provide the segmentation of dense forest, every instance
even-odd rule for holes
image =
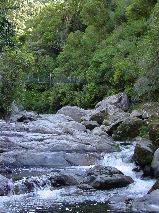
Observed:
[[[0,97],[0,103],[1,111],[9,110],[10,104],[15,100],[20,103],[28,110],[34,110],[38,112],[54,112],[64,105],[76,105],[85,108],[91,108],[105,96],[125,91],[130,96],[132,101],[158,101],[159,87],[159,1],[155,0],[67,0],[63,1],[39,0],[1,0],[0,7]],[[41,84],[39,79],[42,79]]]

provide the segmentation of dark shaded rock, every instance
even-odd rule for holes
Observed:
[[[0,174],[12,174],[12,169],[4,166],[1,166],[0,169]]]
[[[79,188],[83,190],[93,190],[94,189],[91,185],[87,184],[79,184],[78,187]]]
[[[15,121],[22,122],[27,122],[37,120],[37,119],[39,116],[34,112],[28,112],[25,110],[24,110],[22,106],[18,106],[17,104],[13,102],[11,108],[11,112],[10,121],[17,122]]]
[[[159,190],[159,180],[156,181],[156,182],[149,191],[148,194],[149,194],[154,191],[157,190]]]
[[[159,148],[159,121],[157,120],[153,120],[155,121],[150,122],[149,127],[149,137],[151,141],[152,139],[153,144],[155,148],[155,149]]]
[[[151,165],[146,165],[143,169],[144,175],[143,173],[143,177],[152,176],[153,176],[153,172],[151,168]]]
[[[50,177],[51,185],[54,187],[68,186],[72,186],[77,185],[79,184],[78,180],[72,175],[64,174],[57,174],[57,175]]]
[[[152,142],[148,140],[144,139],[146,140],[142,140],[137,143],[135,148],[133,158],[136,163],[142,168],[144,168],[144,167],[149,165],[150,166],[153,159],[153,157]]]
[[[99,124],[95,121],[83,121],[82,123],[86,128],[87,129],[92,130],[96,127],[99,127]]]
[[[0,196],[2,196],[7,195],[10,190],[9,186],[8,182],[9,184],[9,179],[1,175],[0,176]]]
[[[153,160],[151,166],[153,170],[154,174],[154,175],[157,179],[159,176],[159,149],[157,149],[154,154]]]
[[[100,111],[95,113],[90,116],[90,121],[95,121],[100,125],[102,125],[103,122],[105,117],[106,117],[107,114],[106,111],[102,110],[104,111]]]
[[[87,177],[85,181],[85,183],[86,183],[92,186],[93,188],[101,190],[108,190],[108,189],[124,187],[132,183],[133,183],[133,179],[131,177],[125,176],[124,176],[122,172],[121,172],[115,168],[109,167],[99,166],[95,166],[87,171]]]
[[[135,110],[134,109],[130,115],[130,117],[136,117],[140,119],[143,119],[143,112],[140,110],[141,111]]]
[[[140,119],[136,118],[128,118],[124,121],[118,126],[116,131],[114,131],[112,136],[114,140],[129,140],[134,138],[138,136],[140,132],[140,128],[142,127],[143,123],[144,122]]]
[[[91,182],[91,186],[96,189],[104,190],[108,190],[114,188],[119,188],[127,186],[132,183],[133,183],[133,182],[132,178],[127,176],[122,175],[118,176],[120,175],[114,175],[111,177],[107,177],[102,175],[100,176],[95,178],[95,180]]]
[[[25,122],[34,121],[37,119],[33,116],[22,115],[21,117],[17,118],[17,122]]]

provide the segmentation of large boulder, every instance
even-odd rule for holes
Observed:
[[[85,110],[80,108],[76,106],[66,106],[64,107],[59,110],[58,110],[57,114],[65,114],[63,115],[71,117],[74,121],[79,122],[80,122],[82,117],[87,115],[89,112],[89,110]]]
[[[129,101],[127,95],[124,93],[119,93],[119,94],[111,96],[105,98],[96,105],[94,110],[90,110],[86,115],[82,117],[82,120],[87,120],[97,121],[97,123],[101,125],[102,124],[104,120],[108,120],[115,114],[119,113],[123,113],[124,115],[124,111],[127,111],[129,107]],[[120,116],[121,118],[121,115]]]
[[[153,170],[154,174],[154,175],[157,179],[159,176],[159,148],[155,151],[153,159],[151,166]]]
[[[108,189],[124,187],[132,183],[133,183],[133,179],[130,177],[123,175],[123,173],[116,169],[116,168],[100,166],[98,165],[88,170],[87,175],[85,182],[87,184],[91,185],[93,188],[101,190],[108,190]]]
[[[144,169],[145,166],[150,166],[153,159],[153,153],[154,153],[152,148],[153,148],[152,142],[149,140],[144,139],[139,141],[138,141],[135,147],[133,158],[135,162],[139,165],[140,165],[140,167]]]
[[[140,128],[142,127],[143,123],[144,122],[140,119],[136,118],[128,118],[124,120],[117,128],[113,133],[113,135],[112,135],[114,140],[129,140],[134,138],[138,136],[140,132]]]
[[[102,102],[97,103],[96,108],[104,109],[108,109],[108,110],[111,115],[111,111],[113,115],[116,110],[116,108],[111,108],[111,106],[114,106],[123,110],[126,111],[129,109],[129,101],[128,96],[124,93],[119,93],[119,94],[107,97],[101,101]]]

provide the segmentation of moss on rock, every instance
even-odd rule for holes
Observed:
[[[129,140],[134,138],[138,136],[140,132],[140,128],[142,127],[143,123],[144,122],[140,119],[136,118],[128,118],[120,124],[114,132],[112,136],[114,140]]]

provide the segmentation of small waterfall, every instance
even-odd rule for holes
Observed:
[[[105,155],[103,161],[102,159],[101,164],[105,166],[109,166],[114,167],[121,171],[124,175],[131,176],[134,181],[134,183],[130,185],[125,189],[123,189],[121,190],[123,194],[128,195],[132,197],[141,197],[146,194],[153,185],[155,182],[155,180],[147,178],[142,178],[142,173],[140,172],[135,172],[134,170],[136,167],[135,163],[132,161],[132,157],[134,152],[135,146],[135,144],[131,144],[133,145],[121,146],[121,151],[119,152],[110,153]]]
[[[3,213],[32,212],[36,212],[37,209],[41,210],[41,212],[48,210],[50,208],[55,208],[58,206],[59,210],[64,204],[71,204],[76,205],[76,203],[82,203],[87,201],[100,202],[106,203],[109,199],[115,195],[120,196],[124,196],[128,197],[133,198],[141,197],[147,193],[154,183],[156,181],[151,179],[146,178],[142,178],[142,173],[134,171],[135,165],[132,160],[132,156],[134,151],[134,145],[133,145],[121,146],[121,151],[107,154],[105,154],[104,159],[100,160],[99,164],[107,166],[115,167],[126,175],[133,177],[134,183],[127,187],[109,190],[99,191],[83,191],[75,186],[72,187],[68,186],[69,187],[53,188],[51,185],[50,179],[50,175],[57,174],[59,171],[53,171],[42,168],[39,170],[30,169],[29,177],[24,177],[14,182],[10,181],[10,185],[11,193],[7,196],[1,197],[0,202],[0,208]],[[66,171],[73,172],[81,170],[85,171],[91,167],[79,167],[73,166],[61,170],[62,172]],[[21,171],[22,174],[27,172],[25,171]],[[53,210],[47,212],[57,212]],[[69,211],[63,211],[64,213]]]

